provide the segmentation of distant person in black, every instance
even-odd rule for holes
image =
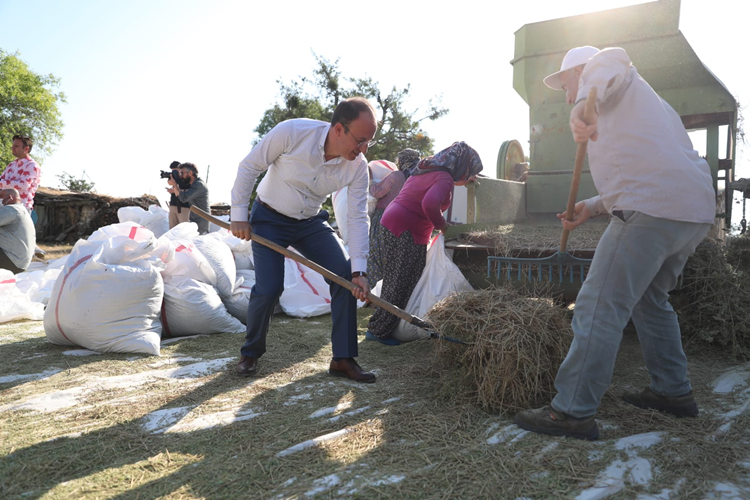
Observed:
[[[208,192],[208,188],[205,182],[198,177],[198,170],[195,164],[191,163],[182,163],[180,166],[181,178],[188,183],[188,188],[183,190],[178,183],[175,183],[171,178],[169,181],[172,186],[170,192],[173,192],[181,202],[186,203],[190,206],[194,206],[210,214]],[[202,234],[207,234],[209,230],[209,222],[196,214],[190,213],[189,220],[197,224],[199,233]]]
[[[171,195],[169,205],[169,225],[170,229],[182,222],[188,222],[190,213],[189,208],[190,204],[181,202],[177,196],[173,191],[169,191]],[[181,178],[179,167],[180,167],[180,161],[173,161],[170,165],[173,174],[173,178],[179,179],[179,188],[185,190],[189,187],[189,182]]]

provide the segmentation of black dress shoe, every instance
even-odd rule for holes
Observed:
[[[258,359],[242,355],[236,369],[237,374],[241,376],[251,376],[257,373],[257,360]]]
[[[368,383],[373,383],[376,381],[376,377],[374,373],[362,371],[362,369],[353,358],[344,358],[339,361],[332,360],[328,372],[330,375],[347,378],[357,382]]]

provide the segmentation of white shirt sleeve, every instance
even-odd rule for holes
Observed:
[[[601,215],[608,214],[608,212],[602,201],[601,196],[596,196],[583,201],[588,209],[591,217],[596,217]]]
[[[234,185],[231,192],[231,221],[248,221],[248,213],[249,201],[258,177],[269,168],[272,163],[283,153],[290,143],[291,122],[282,122],[269,131],[263,138],[240,163]]]
[[[360,170],[361,174],[348,186],[347,205],[347,226],[349,250],[351,261],[352,272],[361,271],[366,271],[369,248],[369,219],[367,212],[368,174],[366,160],[362,159],[365,164]]]

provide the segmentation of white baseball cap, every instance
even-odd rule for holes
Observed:
[[[550,88],[556,90],[562,90],[562,85],[560,79],[560,74],[570,69],[580,65],[586,64],[589,60],[592,57],[600,51],[598,48],[591,46],[583,46],[569,50],[563,59],[560,70],[544,78],[543,82]]]

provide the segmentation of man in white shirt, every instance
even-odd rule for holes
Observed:
[[[341,102],[336,108],[330,124],[314,120],[294,119],[280,123],[263,138],[240,164],[231,197],[231,231],[237,237],[248,240],[252,232],[284,247],[291,246],[304,256],[356,285],[354,292],[330,282],[332,317],[332,357],[329,374],[367,383],[375,382],[375,375],[362,370],[354,359],[358,355],[356,301],[366,299],[369,288],[365,272],[367,259],[369,223],[366,209],[368,182],[367,161],[364,156],[376,133],[377,125],[374,110],[366,99],[352,98]],[[284,256],[260,244],[252,242],[256,278],[248,308],[246,341],[242,348],[237,373],[248,376],[257,373],[257,360],[266,350],[265,341],[270,321],[284,285]],[[329,213],[320,209],[329,194],[348,186],[348,218],[338,223],[348,225],[350,260],[341,241],[327,222]],[[252,210],[248,216],[249,201],[258,176],[265,172],[265,176],[258,186]]]
[[[596,249],[590,270],[577,297],[572,325],[574,338],[566,358],[559,369],[555,383],[558,393],[548,407],[518,412],[514,421],[523,428],[534,432],[597,440],[599,433],[594,416],[610,382],[623,330],[631,316],[637,330],[645,362],[650,375],[650,385],[643,390],[624,394],[622,399],[637,407],[667,412],[679,417],[697,416],[698,410],[687,374],[687,361],[681,342],[681,334],[676,315],[668,301],[668,292],[673,289],[688,257],[708,232],[715,218],[716,199],[709,167],[694,149],[679,116],[641,77],[622,48],[598,49],[586,46],[573,49],[566,54],[560,71],[543,80],[550,88],[566,91],[567,102],[574,105],[570,117],[570,127],[576,143],[588,142],[589,167],[599,196],[576,203],[574,221],[562,220],[563,227],[572,230],[593,216],[611,214],[612,218]],[[597,88],[597,117],[588,125],[583,120],[584,100],[593,86]]]

